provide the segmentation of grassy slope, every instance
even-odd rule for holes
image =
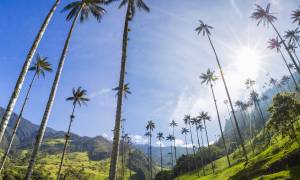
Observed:
[[[64,170],[70,167],[74,169],[79,171],[83,169],[84,174],[89,175],[89,179],[102,180],[107,179],[109,171],[109,158],[101,161],[93,161],[89,160],[88,153],[86,152],[67,152],[64,163],[63,172],[62,171],[63,174]],[[60,161],[61,155],[61,154],[50,155],[48,154],[44,154],[39,158],[36,167],[39,171],[44,171],[50,173],[48,175],[49,179],[56,179],[56,177]],[[52,139],[47,141],[43,144],[51,145],[55,145],[59,144],[64,143],[64,139]],[[22,171],[23,171],[28,167],[23,165],[21,166],[14,167]],[[126,170],[125,175],[126,179],[129,179],[129,170],[127,167]],[[24,155],[29,152],[26,150],[24,150],[20,153]],[[121,165],[119,162],[118,166],[121,167]],[[132,172],[132,176],[134,174],[133,170]]]
[[[250,176],[256,179],[282,179],[287,178],[300,179],[300,167],[282,169],[274,173],[267,174],[268,168],[277,163],[300,148],[298,144],[294,143],[289,143],[289,137],[283,138],[279,136],[273,140],[272,144],[266,149],[256,155],[250,154],[247,155],[250,157],[248,165],[245,166],[245,162],[236,162],[236,158],[234,159],[232,153],[230,156],[233,166],[230,168],[227,167],[226,157],[223,157],[215,161],[216,166],[216,170],[215,174],[212,174],[210,164],[205,167],[206,171],[206,176],[203,176],[201,169],[200,172],[200,177],[197,176],[198,172],[197,171],[191,172],[185,174],[180,177],[181,180],[189,180],[194,179],[203,180],[207,180],[216,179],[214,180],[223,179],[243,179]],[[248,151],[250,151],[248,144]]]

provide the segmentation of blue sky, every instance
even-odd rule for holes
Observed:
[[[163,131],[166,135],[170,131],[168,124],[173,118],[182,125],[183,114],[190,113],[195,116],[201,110],[209,111],[214,120],[208,125],[208,131],[212,142],[215,134],[219,133],[211,95],[209,89],[201,85],[198,76],[208,68],[216,69],[215,59],[206,38],[196,34],[194,30],[197,26],[199,18],[213,26],[212,37],[224,68],[226,77],[234,100],[246,98],[247,94],[244,90],[244,81],[248,76],[258,81],[258,90],[268,78],[264,75],[268,72],[276,78],[288,73],[284,68],[279,55],[266,48],[268,39],[275,36],[271,28],[257,27],[255,22],[249,18],[255,3],[265,6],[269,1],[272,5],[271,10],[275,12],[278,19],[276,23],[280,32],[297,26],[290,21],[290,12],[298,7],[299,3],[295,0],[214,0],[190,0],[186,1],[176,0],[145,0],[151,9],[150,13],[138,13],[134,20],[130,25],[131,29],[128,51],[127,81],[133,94],[124,102],[123,115],[127,120],[126,125],[127,132],[135,137],[137,142],[143,142],[142,136],[145,131],[145,125],[148,120],[153,120],[157,126],[156,131]],[[117,85],[119,73],[124,15],[124,10],[117,9],[118,2],[106,7],[107,13],[100,24],[91,18],[88,22],[77,25],[73,35],[55,102],[49,121],[49,126],[58,130],[66,130],[71,108],[71,104],[64,99],[70,95],[73,87],[81,86],[88,90],[91,101],[87,107],[83,107],[77,110],[73,131],[81,135],[91,136],[102,135],[111,137],[114,123],[116,101],[115,93],[110,90]],[[53,1],[18,0],[18,5],[8,0],[2,0],[0,8],[0,61],[2,69],[0,73],[0,105],[6,107],[8,101],[25,57],[38,30]],[[39,47],[38,52],[49,59],[54,68],[56,68],[70,23],[65,21],[65,15],[59,12],[71,0],[66,0],[61,3],[50,24]],[[33,88],[29,103],[25,111],[25,117],[35,123],[39,124],[44,110],[54,75],[53,73],[44,79],[38,80]],[[225,97],[223,85],[219,81],[215,86],[223,124],[226,113],[223,103]],[[14,111],[19,111],[20,105],[24,98],[24,92],[28,85],[28,80],[33,74],[29,74],[16,107]],[[178,137],[178,144],[181,144],[182,137]],[[180,127],[175,133],[179,135]]]

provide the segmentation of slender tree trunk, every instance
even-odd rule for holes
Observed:
[[[174,131],[174,127],[173,125],[173,130],[174,144],[174,155],[175,159],[174,157],[175,161],[175,165],[177,160],[176,146],[176,141],[175,143],[176,140]]]
[[[161,173],[163,171],[162,162],[162,144],[160,140],[160,161],[161,169]],[[162,178],[163,180],[163,175]]]
[[[233,134],[234,132],[234,138],[236,142],[235,143],[235,148],[238,149],[239,153],[241,153],[240,150],[239,146],[238,145],[238,139],[236,133],[236,129],[238,128],[235,128],[233,121],[231,117],[231,114],[228,106],[226,103],[227,111],[228,109],[229,118],[231,119],[229,119],[231,123]]]
[[[25,80],[26,75],[30,66],[32,59],[45,32],[54,13],[60,1],[61,0],[56,0],[56,1],[50,10],[43,23],[33,43],[31,48],[28,53],[22,68],[21,72],[15,85],[14,90],[11,96],[5,112],[2,118],[2,120],[0,126],[0,142],[2,142],[3,136],[8,124],[10,118],[17,100],[19,96],[20,92]]]
[[[153,169],[152,164],[152,132],[150,129],[150,176],[151,180],[152,180],[152,174],[153,176],[152,169]]]
[[[54,101],[57,90],[63,67],[67,53],[70,40],[72,33],[79,15],[80,9],[77,14],[73,21],[66,40],[65,43],[60,59],[57,69],[54,81],[53,82],[51,90],[47,104],[45,110],[42,120],[42,121],[37,134],[35,143],[31,156],[30,160],[25,179],[28,180],[31,178],[33,171],[38,152],[41,145],[46,128],[47,124]]]
[[[30,92],[33,84],[37,74],[36,71],[31,81],[26,94],[25,99],[23,103],[17,119],[14,127],[10,141],[6,151],[2,159],[0,167],[0,175],[2,171],[5,164],[5,162],[10,151],[12,146],[12,144],[16,135],[16,133],[21,121],[24,109],[28,101]]]
[[[202,130],[200,127],[200,134],[202,145],[202,147],[204,147],[204,143],[202,134]],[[202,151],[203,158],[202,159],[204,165],[204,156],[205,152],[204,149],[201,148],[200,150]],[[204,166],[202,167],[203,173],[204,177],[206,173],[205,172],[205,167]]]
[[[212,158],[212,154],[210,148],[209,140],[208,139],[208,135],[206,125],[205,119],[204,121],[204,126],[206,135],[207,143],[208,148],[209,156],[211,163],[213,174],[214,172],[214,166]]]
[[[72,123],[75,117],[74,114],[76,105],[74,103],[73,107],[72,114],[71,112],[70,120],[67,133],[65,136],[65,141],[63,151],[61,158],[60,164],[57,176],[57,180],[59,180],[60,179],[62,167],[63,167],[64,159],[66,152],[67,147],[69,138],[70,138],[70,132]]]
[[[203,174],[205,174],[204,167],[204,161],[203,160],[204,156],[201,156],[204,154],[201,154],[201,148],[199,136],[199,133],[197,129],[197,125],[196,127],[196,131],[198,144],[198,150],[201,155],[200,154],[201,159],[201,163],[203,172]]]
[[[121,66],[119,82],[119,86],[117,104],[116,115],[114,133],[113,143],[112,148],[111,159],[110,163],[109,180],[116,180],[117,164],[119,149],[120,129],[121,114],[122,112],[122,105],[124,89],[124,85],[126,69],[127,48],[128,42],[128,30],[130,11],[130,3],[128,2],[127,12],[126,12],[124,28],[123,34],[122,53],[121,62]]]
[[[296,81],[292,72],[291,73],[291,69],[289,67],[285,57],[284,56],[281,50],[279,48],[279,51],[286,66],[290,74],[290,76],[291,76],[293,81],[295,85],[296,90],[299,92],[299,90],[300,90]]]
[[[186,150],[186,155],[189,155],[188,151],[187,140],[186,135],[185,133],[185,138]]]
[[[235,113],[231,99],[227,86],[223,72],[222,68],[220,63],[215,49],[211,40],[210,35],[206,36],[208,37],[210,44],[214,52],[218,66],[222,79],[225,89],[227,96],[232,112],[234,119],[234,120],[237,130],[240,140],[243,152],[246,162],[248,162],[248,159],[246,149],[244,144],[244,140],[240,131],[240,130]]]
[[[297,71],[299,74],[300,76],[300,69],[295,60],[293,56],[290,51],[289,51],[287,46],[284,40],[277,29],[273,23],[269,21],[275,31],[282,42],[284,46],[292,61],[295,66]]]
[[[220,118],[219,112],[216,99],[215,96],[212,83],[210,82],[211,89],[213,97],[214,103],[215,106],[218,119],[219,126],[220,130],[223,143],[225,151],[228,164],[229,167],[231,167],[231,165],[229,157],[227,148],[223,132],[221,123]]]
[[[121,171],[122,169],[121,173],[122,171],[121,175],[122,173],[121,179],[124,180],[124,174],[125,176],[124,171],[124,166],[125,160],[124,156],[125,150],[125,144],[124,129],[124,121],[123,121],[121,126],[122,128],[122,160],[121,158],[122,163],[121,161],[122,168]]]
[[[192,145],[193,153],[193,162],[196,167],[197,170],[198,168],[198,166],[195,157],[196,159],[196,157],[195,153],[196,155],[195,151],[193,139],[192,130],[191,125],[189,120],[189,122],[190,136]],[[199,176],[199,171],[198,173],[198,178]]]

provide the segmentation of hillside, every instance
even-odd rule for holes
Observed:
[[[77,178],[82,179],[104,179],[108,176],[109,164],[109,159],[112,145],[110,141],[101,136],[91,137],[82,137],[76,134],[72,134],[71,139],[66,158],[64,173],[66,179],[72,179]],[[3,179],[22,179],[26,169],[34,139],[38,129],[38,126],[23,118],[18,131],[10,155],[9,160],[6,164],[3,175]],[[63,147],[65,131],[57,131],[51,128],[47,128],[44,139],[38,159],[38,163],[34,173],[36,179],[55,179]],[[132,179],[144,179],[148,176],[147,159],[143,153],[130,147],[132,155],[129,157],[128,150],[126,153],[126,177],[129,178],[130,172],[128,166],[129,162],[131,162],[132,175]],[[13,113],[10,123],[8,125],[4,140],[1,146],[2,152],[7,145],[7,140],[11,135],[13,126],[17,118],[17,114]],[[4,109],[0,107],[0,118],[4,114]]]

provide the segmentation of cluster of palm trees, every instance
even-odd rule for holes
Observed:
[[[62,12],[68,12],[66,20],[71,21],[70,28],[67,35],[55,73],[55,77],[53,81],[49,96],[33,148],[25,179],[30,179],[32,175],[38,153],[41,145],[52,108],[62,73],[72,35],[78,21],[82,23],[87,21],[92,15],[99,23],[106,11],[103,7],[115,1],[116,0],[78,0],[69,4],[63,8]],[[40,42],[50,22],[60,3],[60,0],[56,0],[47,15],[28,53],[3,116],[0,126],[0,143],[3,139],[4,134],[27,75],[28,71],[33,71],[34,73],[21,108],[8,148],[2,159],[1,169],[2,169],[10,149],[21,120],[24,109],[27,103],[32,85],[40,75],[45,76],[46,72],[51,72],[52,68],[47,59],[37,55],[37,61],[31,66],[32,59],[35,55]],[[124,24],[119,82],[118,87],[114,89],[117,91],[117,102],[113,142],[110,165],[109,180],[116,180],[117,165],[119,154],[123,99],[129,91],[129,85],[126,81],[126,71],[127,53],[130,29],[130,23],[136,15],[136,9],[142,10],[149,12],[150,10],[143,0],[121,0],[119,8],[126,7],[126,11]],[[270,11],[270,3],[265,9],[258,5],[257,6],[251,17],[259,22],[257,25],[271,25],[277,36],[269,41],[269,48],[277,50],[280,54],[297,90],[299,90],[295,75],[292,70],[295,69],[300,76],[300,70],[299,66],[300,62],[295,50],[299,45],[299,29],[286,31],[283,37],[275,25],[276,17]],[[214,53],[221,79],[223,83],[227,97],[226,101],[231,114],[237,140],[241,146],[244,158],[247,163],[248,159],[244,139],[241,132],[237,117],[227,84],[220,60],[212,40],[211,27],[200,20],[200,25],[196,29],[197,33],[207,37],[211,47]],[[223,134],[217,102],[215,97],[213,85],[217,78],[212,70],[208,70],[207,72],[201,75],[202,83],[208,84],[211,89],[219,124],[222,139],[225,151],[227,155],[228,166],[231,165],[228,155],[225,139]],[[201,113],[200,117],[194,118],[185,118],[186,123],[189,127],[181,130],[185,136],[190,131],[193,151],[195,153],[192,131],[191,127],[195,126],[198,134],[198,129],[202,133],[203,127],[207,136],[206,121],[210,119],[207,113]],[[85,89],[79,88],[73,90],[73,96],[67,99],[73,101],[73,110],[75,110],[76,104],[80,105],[88,100]],[[147,131],[149,138],[149,165],[150,175],[152,179],[152,156],[151,152],[152,134],[155,127],[154,122],[150,121],[147,126]],[[170,124],[173,130],[167,138],[171,143],[171,155],[173,160],[173,150],[174,148],[175,162],[177,157],[174,129],[178,125],[174,120]],[[260,99],[258,94],[252,88],[251,95],[252,103],[259,113],[263,121],[265,121],[260,105]],[[65,146],[61,160],[58,176],[59,177],[66,149],[70,134],[70,128],[75,116],[72,112],[68,131],[66,137]],[[300,25],[300,8],[292,12],[292,19],[295,24]],[[292,62],[288,62],[282,50],[282,46]],[[159,133],[158,140],[162,142],[164,135]],[[288,82],[290,77],[285,77],[282,82]],[[277,83],[272,79],[272,85]],[[199,119],[201,119],[203,124],[199,123]],[[209,149],[209,142],[207,137],[207,143]],[[198,138],[199,150],[200,148],[200,143]],[[213,163],[211,168],[215,169]],[[250,82],[249,87],[253,88]],[[202,129],[199,124],[203,125]]]

